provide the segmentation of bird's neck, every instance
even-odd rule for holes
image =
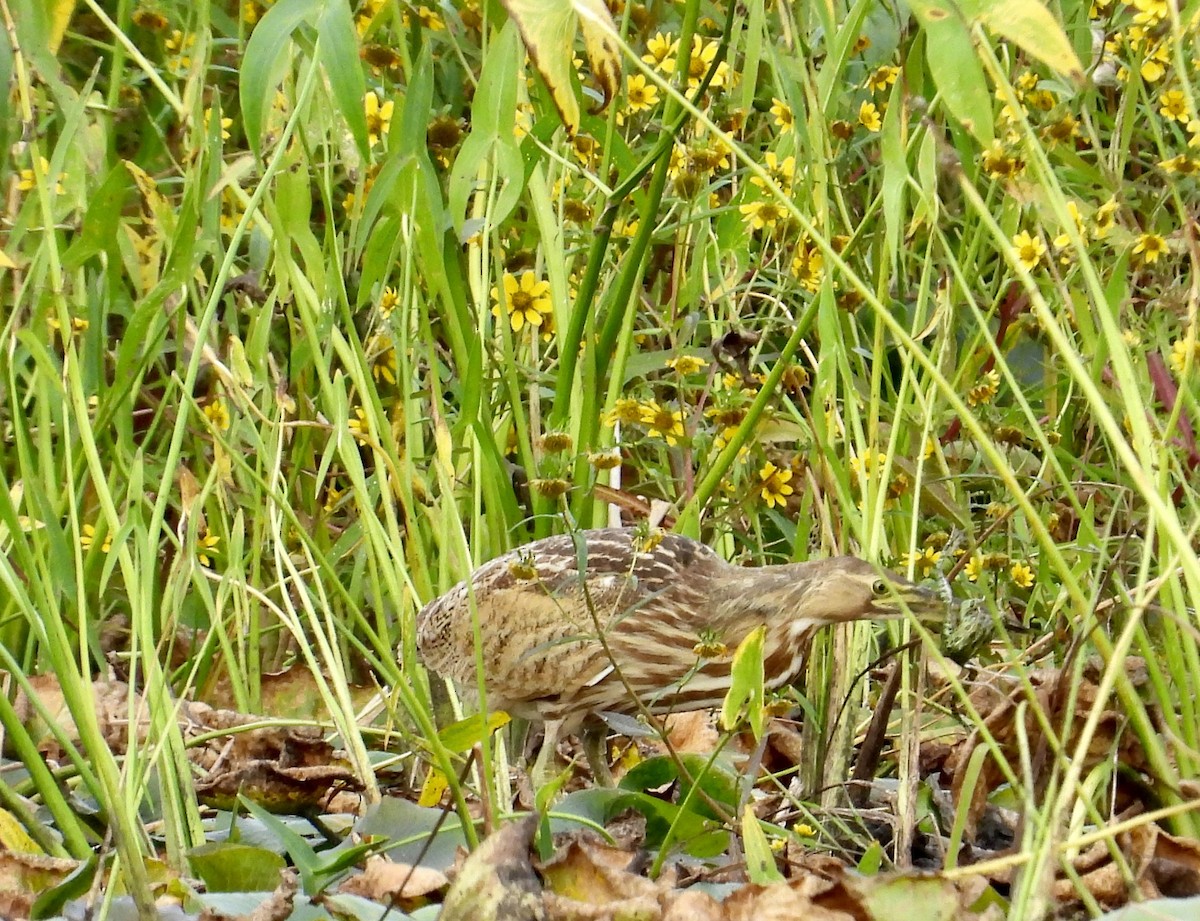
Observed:
[[[806,614],[805,594],[812,581],[814,563],[792,563],[751,568],[729,565],[721,580],[716,580],[718,597],[713,599],[716,616],[724,624],[752,622],[767,623],[779,618],[803,618]]]

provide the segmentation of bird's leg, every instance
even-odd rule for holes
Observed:
[[[530,778],[535,794],[552,778],[551,768],[557,751],[557,743],[561,732],[562,720],[545,721],[543,739],[537,756],[531,769]]]
[[[602,720],[592,719],[587,722],[581,732],[581,742],[595,781],[601,786],[610,788],[615,787],[615,781],[609,766],[607,748],[608,727]]]

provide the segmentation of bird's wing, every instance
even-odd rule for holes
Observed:
[[[490,598],[494,610],[507,612],[502,621],[493,622],[485,640],[484,660],[489,688],[504,702],[532,701],[569,695],[599,676],[611,664],[598,635],[618,615],[629,592],[622,590],[623,577],[614,577],[616,581],[592,578],[581,584],[577,576],[572,584],[564,583],[556,587],[534,583],[515,588],[497,589]]]

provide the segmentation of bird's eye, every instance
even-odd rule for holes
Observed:
[[[875,595],[887,595],[888,587],[885,581],[881,579],[877,579],[872,586],[872,590]]]

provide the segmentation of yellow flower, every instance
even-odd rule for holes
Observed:
[[[789,482],[792,478],[794,472],[789,468],[779,468],[771,462],[766,462],[758,473],[760,484],[759,488],[761,497],[769,508],[786,505],[786,497],[792,495],[794,491]]]
[[[397,377],[397,359],[394,346],[390,337],[383,334],[377,334],[370,337],[365,344],[365,349],[368,359],[371,363],[372,374],[376,381],[382,380],[389,384],[395,384]]]
[[[1134,17],[1134,22],[1144,26],[1154,26],[1168,18],[1170,8],[1166,0],[1132,0],[1132,4],[1138,11]]]
[[[571,141],[572,151],[578,161],[585,167],[591,166],[597,158],[599,145],[595,138],[579,132]]]
[[[1193,371],[1200,365],[1200,341],[1193,330],[1189,330],[1188,335],[1174,341],[1169,359],[1171,367],[1177,374],[1182,375],[1188,363],[1189,357]]]
[[[1016,154],[1010,153],[1000,140],[994,140],[987,150],[983,153],[981,162],[984,170],[992,179],[1006,179],[1018,176],[1025,170],[1025,162]]]
[[[764,166],[773,181],[786,194],[790,193],[794,179],[795,171],[795,156],[788,156],[781,161],[773,151],[768,151],[764,157]],[[769,184],[757,176],[750,176],[750,183],[761,189],[766,189]]]
[[[202,566],[211,566],[212,558],[216,554],[221,538],[206,531],[203,536],[200,536],[197,541],[197,557]]]
[[[868,450],[861,455],[856,453],[851,456],[849,462],[852,478],[856,481],[861,477],[870,478],[887,463],[887,454],[881,451],[874,452]]]
[[[792,131],[794,127],[794,114],[789,104],[784,100],[773,97],[770,113],[774,118],[776,126],[781,133],[786,133]]]
[[[377,310],[383,319],[388,319],[399,303],[399,296],[397,291],[393,288],[389,286],[382,289],[377,306]]]
[[[982,382],[967,391],[967,401],[969,405],[974,406],[990,403],[998,392],[1000,380],[999,373],[994,369],[983,375]]]
[[[394,109],[394,102],[390,99],[381,104],[378,95],[373,91],[369,91],[364,98],[364,106],[367,124],[369,145],[373,148],[379,140],[388,134]]]
[[[876,105],[871,102],[865,101],[860,105],[859,114],[859,121],[869,132],[879,132],[882,127],[882,118]]]
[[[1148,54],[1144,58],[1139,72],[1144,80],[1149,83],[1156,82],[1166,74],[1166,68],[1170,62],[1168,47],[1160,43]]]
[[[426,6],[422,5],[417,7],[415,11],[415,17],[422,26],[431,31],[441,31],[445,30],[445,25],[441,17],[433,10]],[[402,18],[402,23],[407,28],[410,24],[410,18],[408,12],[404,11]]]
[[[706,42],[698,35],[694,35],[691,53],[688,60],[687,82],[690,89],[697,89],[712,65],[719,49],[719,42]],[[727,62],[723,62],[717,68],[709,85],[712,90],[723,87],[728,80],[730,72]],[[673,74],[677,66],[678,54],[661,62],[660,66],[664,73]]]
[[[1140,261],[1146,264],[1151,264],[1157,261],[1167,250],[1167,245],[1165,240],[1162,236],[1151,233],[1145,233],[1140,235],[1132,251],[1135,256],[1141,256]]]
[[[1110,232],[1115,225],[1115,220],[1117,205],[1115,198],[1111,198],[1097,208],[1093,215],[1094,233],[1097,239],[1102,239]]]
[[[206,417],[216,429],[223,432],[229,429],[230,423],[230,415],[223,399],[217,398],[204,406],[203,412]]]
[[[936,567],[942,556],[940,551],[928,546],[920,550],[905,553],[902,559],[902,566],[911,566],[914,572],[921,577],[927,577]]]
[[[231,136],[229,130],[233,123],[233,119],[229,117],[222,117],[220,120],[221,140],[228,140]],[[206,131],[210,127],[212,114],[212,107],[204,109],[204,122]]]
[[[1042,135],[1051,147],[1058,143],[1067,143],[1079,135],[1079,123],[1077,118],[1070,113],[1066,113],[1056,121],[1048,123],[1042,130]]]
[[[879,67],[869,75],[866,82],[866,86],[875,91],[883,91],[896,82],[899,74],[899,68],[894,66],[885,65]]]
[[[323,507],[324,511],[331,512],[336,509],[341,499],[345,494],[347,490],[338,488],[332,483],[326,487],[326,498]]]
[[[1175,157],[1160,162],[1159,166],[1164,172],[1186,176],[1200,174],[1200,160],[1190,157],[1185,154],[1180,154]]]
[[[695,356],[685,355],[669,359],[665,362],[665,366],[681,375],[687,375],[696,373],[707,367],[708,363],[705,359]]]
[[[1160,106],[1159,110],[1160,114],[1167,118],[1176,120],[1185,124],[1189,121],[1186,98],[1182,90],[1174,89],[1162,93],[1159,98]]]
[[[642,405],[638,400],[630,398],[618,398],[611,409],[604,413],[602,417],[604,424],[611,427],[619,423],[627,425],[641,423],[642,419]]]
[[[1020,231],[1012,239],[1012,245],[1017,252],[1018,259],[1026,270],[1031,271],[1039,265],[1047,251],[1045,245],[1039,237],[1034,237],[1025,231]]]
[[[669,445],[673,446],[677,444],[677,439],[685,434],[682,422],[682,411],[660,406],[657,401],[651,400],[641,406],[641,422],[648,426],[648,436],[653,437],[663,437]]]
[[[636,218],[631,220],[617,219],[613,225],[613,233],[618,236],[631,239],[637,234],[640,224]]]
[[[35,172],[31,169],[21,169],[17,185],[18,191],[30,191],[36,186]],[[61,195],[64,191],[62,180],[66,178],[66,173],[60,173],[58,178],[54,182],[54,192]],[[39,157],[40,173],[45,176],[49,176],[50,165],[48,160],[44,157]]]
[[[976,554],[971,557],[964,570],[968,580],[972,582],[977,581],[983,569],[984,561],[982,555]]]
[[[503,299],[498,288],[491,288],[491,296],[496,302],[492,309],[493,316],[502,317],[502,306],[507,313],[512,330],[517,333],[527,324],[534,327],[541,326],[545,317],[553,311],[549,293],[549,282],[538,279],[533,271],[524,271],[519,282],[513,274],[506,272],[503,278]]]
[[[515,116],[513,130],[514,136],[518,141],[527,136],[532,129],[533,123],[533,112],[531,104],[523,101],[518,101]]]
[[[95,526],[91,524],[84,524],[82,527],[79,542],[82,549],[86,552],[92,547],[95,541]],[[101,546],[102,552],[107,553],[111,549],[112,539],[112,534],[106,534]]]
[[[676,44],[670,33],[659,32],[647,42],[647,54],[642,57],[643,62],[665,70],[664,63],[673,56],[676,49]]]
[[[1018,586],[1026,589],[1032,587],[1035,581],[1032,567],[1025,562],[1015,561],[1010,568],[1010,576],[1013,582]]]
[[[641,74],[630,75],[627,81],[626,91],[627,105],[632,112],[639,112],[648,110],[656,105],[658,101],[658,88],[653,83],[648,83],[645,76]]]
[[[778,202],[773,199],[748,202],[739,206],[739,210],[745,222],[754,230],[775,227],[778,221],[785,217],[785,212]]]
[[[173,30],[172,34],[164,42],[164,47],[171,55],[168,61],[168,69],[173,75],[180,76],[187,72],[191,67],[192,61],[188,52],[194,46],[196,38],[193,34],[185,34],[179,30]]]
[[[816,245],[802,239],[795,248],[790,268],[792,274],[807,291],[816,292],[820,287],[823,279],[824,255]]]
[[[361,407],[355,407],[354,412],[354,417],[348,419],[347,426],[352,436],[361,443],[365,443],[369,440],[370,434],[365,410]]]

